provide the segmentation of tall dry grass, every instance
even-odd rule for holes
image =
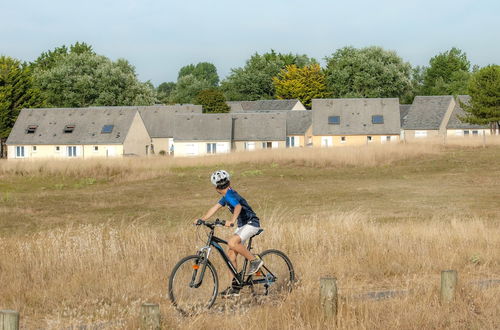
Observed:
[[[322,318],[318,303],[319,278],[328,275],[336,276],[340,287],[340,310],[336,327],[346,329],[431,329],[456,328],[495,329],[500,323],[500,287],[483,290],[469,283],[481,278],[500,278],[500,228],[498,224],[471,218],[451,218],[441,215],[420,222],[383,224],[370,221],[368,215],[357,212],[332,214],[326,217],[315,216],[296,218],[292,211],[278,210],[264,220],[265,232],[255,240],[257,250],[279,248],[288,254],[293,262],[299,279],[297,287],[285,301],[248,304],[244,299],[221,302],[214,309],[196,317],[184,318],[172,309],[166,297],[167,277],[176,262],[204,244],[203,231],[192,226],[188,220],[174,230],[147,226],[138,223],[112,227],[105,224],[68,227],[24,236],[0,238],[0,308],[19,309],[23,328],[59,328],[84,325],[114,329],[138,327],[140,305],[145,302],[160,303],[165,328],[192,329],[313,329],[334,328],[334,324]],[[455,304],[443,307],[438,301],[439,272],[446,269],[457,269],[460,290]],[[357,295],[369,291],[388,288],[410,290],[408,295],[383,301],[357,300]],[[214,256],[223,288],[229,281],[220,261]],[[223,237],[230,233],[220,228],[219,232]]]
[[[228,166],[246,163],[256,165],[262,164],[299,165],[314,167],[367,166],[389,165],[401,160],[418,158],[425,155],[442,153],[449,146],[483,147],[483,141],[481,137],[472,137],[468,138],[448,138],[445,146],[442,139],[430,139],[423,141],[415,141],[405,144],[388,144],[380,145],[376,144],[327,148],[301,148],[262,150],[249,152],[240,152],[207,156],[180,158],[156,156],[145,158],[134,158],[71,160],[57,160],[53,159],[37,160],[0,160],[0,178],[10,176],[42,176],[59,175],[77,178],[109,179],[115,181],[131,181],[149,179],[168,174],[180,167],[214,166],[222,164]],[[500,146],[500,136],[488,136],[485,146]]]

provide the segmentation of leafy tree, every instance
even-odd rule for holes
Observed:
[[[50,69],[56,65],[60,59],[69,54],[72,53],[80,54],[87,53],[95,54],[91,46],[85,43],[76,42],[75,44],[70,46],[69,49],[65,45],[58,47],[51,51],[44,52],[31,64],[35,67],[40,70],[46,70]]]
[[[489,124],[491,129],[500,129],[500,65],[490,65],[481,69],[472,75],[468,85],[468,94],[471,96],[470,105],[460,104],[467,114],[465,117],[460,119],[470,123],[484,125]]]
[[[181,77],[178,80],[175,88],[172,92],[169,99],[170,103],[193,103],[200,91],[207,89],[212,88],[209,82],[203,79],[198,79],[193,75],[189,74]]]
[[[13,58],[0,55],[0,145],[4,142],[8,136],[17,118],[19,113],[22,108],[31,108],[44,106],[44,100],[39,90],[34,87],[30,67]],[[3,149],[0,155],[4,154]]]
[[[156,90],[157,94],[157,97],[160,102],[165,104],[169,103],[171,93],[173,92],[176,86],[176,82],[164,82],[160,84]]]
[[[323,98],[328,97],[329,94],[326,89],[325,76],[320,67],[319,64],[314,64],[300,68],[295,65],[289,65],[282,69],[278,75],[279,76],[273,78],[273,82],[276,92],[276,97],[279,99],[299,99],[307,108],[311,108],[311,100],[314,98]]]
[[[243,68],[232,69],[230,74],[225,81],[222,82],[221,86],[226,96],[230,100],[246,100],[275,99],[275,88],[273,82],[273,77],[277,76],[287,65],[295,65],[300,68],[317,62],[304,55],[283,54],[273,51],[260,55],[256,53],[248,60]]]
[[[410,104],[413,102],[415,95],[423,95],[422,91],[423,85],[423,77],[425,70],[425,68],[421,66],[417,66],[412,68],[411,75],[411,88],[403,95],[402,95],[400,99],[402,104]]]
[[[206,62],[202,62],[195,65],[193,64],[188,65],[181,68],[178,75],[178,79],[188,75],[192,75],[198,80],[204,80],[208,82],[211,87],[216,87],[219,83],[219,77],[217,73],[217,70],[214,64]]]
[[[62,51],[58,51],[56,56],[50,55],[46,58],[51,58],[50,65],[34,65],[34,75],[36,84],[45,96],[49,105],[53,107],[75,107],[121,105],[150,105],[156,103],[155,91],[151,83],[142,83],[138,81],[135,69],[128,61],[121,59],[114,62],[103,56],[98,55],[91,51],[88,51],[88,47],[75,45],[65,56]]]
[[[411,87],[411,65],[398,56],[395,52],[385,50],[380,47],[371,47],[359,49],[351,47],[345,47],[338,50],[329,57],[326,57],[327,62],[326,75],[327,87],[334,97],[399,97],[404,95],[410,91]]]
[[[200,91],[196,99],[196,104],[201,104],[203,108],[203,112],[208,113],[226,113],[230,111],[230,107],[227,105],[225,96],[224,96],[223,92],[218,89],[213,88]]]
[[[430,59],[429,66],[425,70],[423,80],[422,93],[425,95],[452,95],[463,94],[467,92],[468,81],[470,77],[470,64],[465,53],[455,47],[450,50],[439,54]]]

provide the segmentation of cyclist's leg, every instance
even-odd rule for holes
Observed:
[[[242,241],[241,237],[237,235],[233,235],[228,241],[228,245],[230,249],[238,254],[240,254],[248,260],[250,261],[255,259],[255,256],[252,255],[242,243]]]
[[[238,270],[237,259],[238,253],[230,248],[229,247],[227,254],[236,271]],[[229,272],[229,278],[232,280],[234,276],[230,269]]]

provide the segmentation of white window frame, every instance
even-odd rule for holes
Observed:
[[[367,136],[367,141],[368,143],[372,143],[373,141],[373,136]]]
[[[99,150],[99,146],[93,146],[93,152],[98,152]]]
[[[75,146],[67,146],[66,151],[67,149],[67,157],[72,158],[76,158],[77,156],[77,147]]]
[[[346,136],[341,136],[340,139],[340,143],[345,144],[346,142]]]
[[[60,149],[61,151],[60,146],[56,146],[55,145],[54,150],[56,153],[60,153]]]
[[[37,146],[32,146],[32,152],[37,152]]]
[[[16,157],[14,158],[25,158],[25,147],[23,146],[16,146]]]
[[[414,137],[417,138],[427,138],[427,130],[417,130],[416,132],[415,130]]]
[[[217,143],[206,143],[206,153],[209,154],[216,154],[217,152]]]

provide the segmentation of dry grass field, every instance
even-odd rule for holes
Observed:
[[[140,307],[143,302],[160,303],[164,328],[187,329],[322,329],[326,328],[365,329],[495,329],[500,327],[500,285],[486,289],[476,281],[483,279],[500,279],[500,194],[498,188],[500,173],[500,142],[491,138],[484,149],[479,141],[464,143],[369,146],[353,148],[284,150],[187,159],[162,158],[113,160],[24,162],[0,161],[0,309],[15,309],[21,313],[21,328],[31,329],[138,329]],[[257,251],[275,247],[287,253],[294,263],[299,281],[294,291],[283,301],[253,303],[244,297],[220,301],[214,309],[194,317],[181,317],[170,305],[166,297],[167,278],[173,266],[181,257],[194,253],[203,243],[203,230],[190,224],[218,199],[207,177],[216,168],[225,168],[232,172],[234,185],[249,201],[262,220],[265,232],[255,240]],[[336,324],[323,318],[319,306],[319,278],[329,275],[336,276],[339,285],[340,307]],[[459,292],[454,304],[442,305],[439,301],[439,271],[453,268],[459,273]],[[390,289],[406,293],[390,299],[361,299],[369,292]],[[223,289],[228,281],[222,264],[215,258]],[[221,236],[229,236],[230,230],[218,229]],[[219,215],[227,219],[225,211]]]

